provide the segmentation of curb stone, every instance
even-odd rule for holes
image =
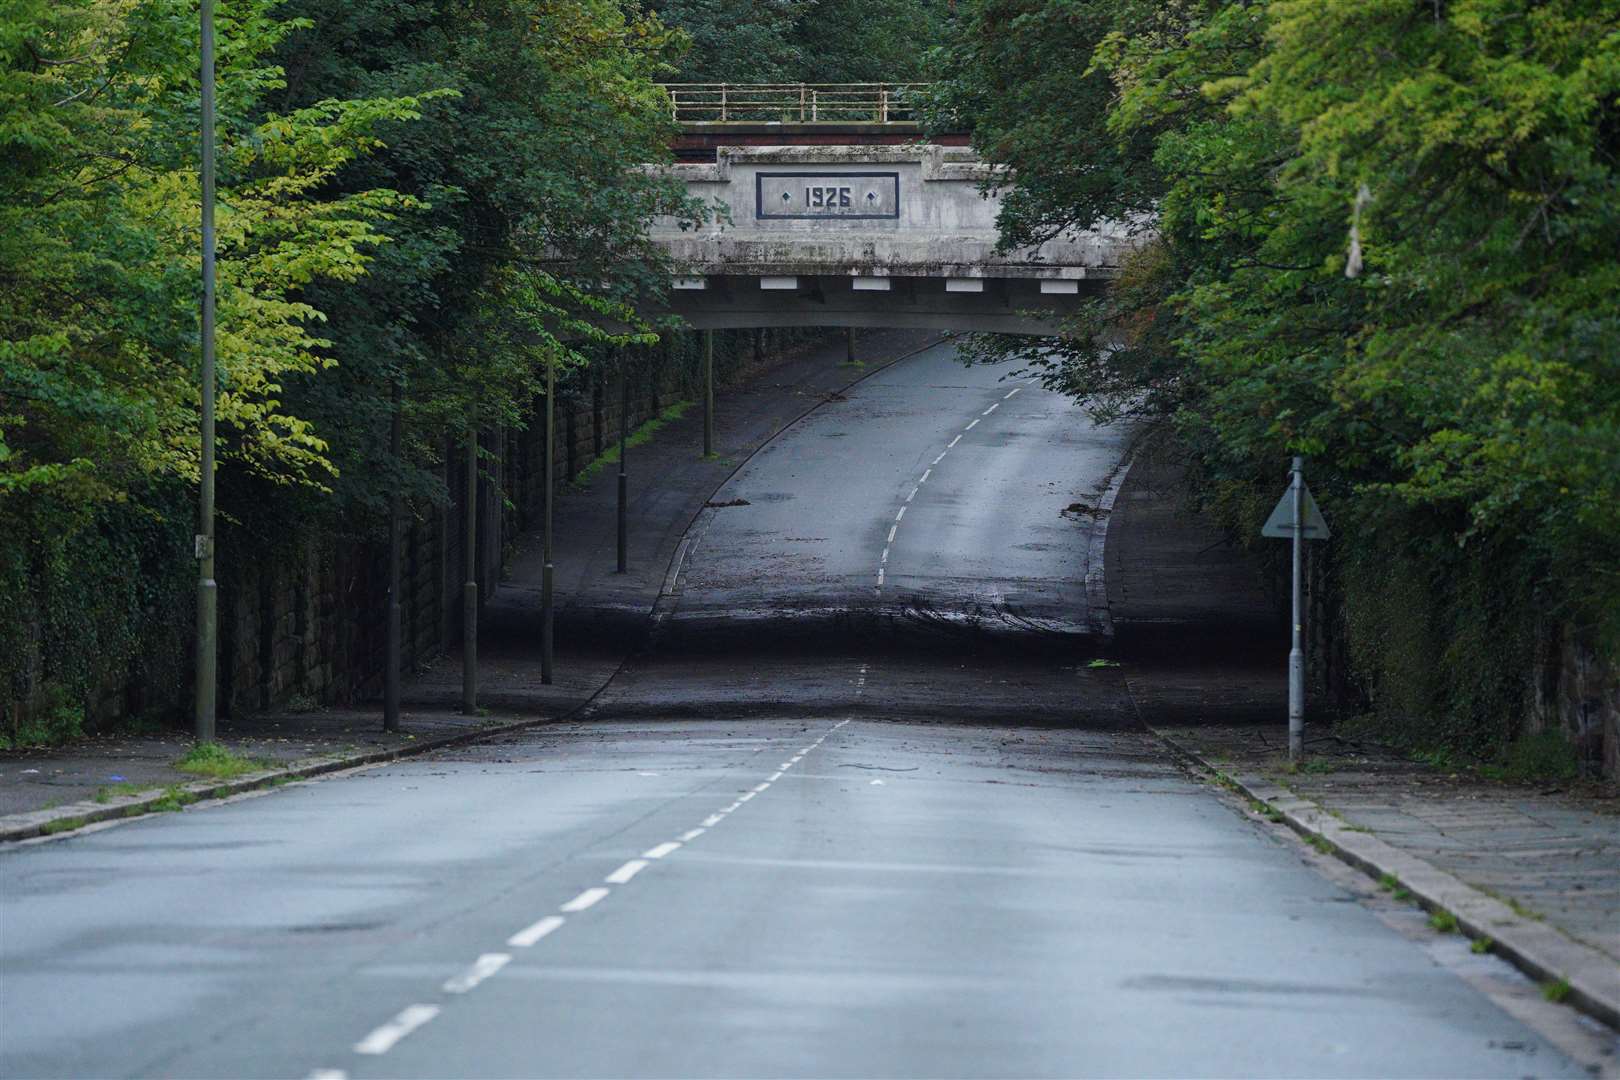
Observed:
[[[230,780],[204,780],[176,785],[165,785],[146,792],[112,798],[106,802],[82,801],[40,810],[0,816],[0,844],[71,834],[89,825],[149,815],[177,790],[188,805],[205,800],[218,800],[283,783],[399,760],[433,751],[447,749],[546,724],[566,722],[587,713],[637,650],[631,649],[605,681],[583,701],[556,716],[534,717],[387,749],[327,758],[247,774]],[[653,632],[666,616],[669,597],[690,547],[692,530],[705,515],[701,506],[692,515],[672,556],[665,581],[646,616]],[[840,394],[893,365],[947,341],[949,337],[938,337],[926,344],[874,364],[831,392]],[[717,492],[766,446],[829,400],[824,396],[790,419],[760,443],[713,489]]]
[[[614,674],[586,700],[557,716],[529,718],[393,748],[324,759],[246,774],[230,780],[205,780],[165,786],[146,792],[113,798],[105,802],[83,801],[41,810],[0,817],[0,844],[57,835],[66,835],[91,824],[149,815],[176,790],[186,798],[186,805],[205,800],[219,800],[280,783],[313,778],[322,775],[399,760],[545,724],[567,722],[588,708],[624,666],[622,661]]]
[[[1338,858],[1375,878],[1394,877],[1425,910],[1451,912],[1465,936],[1490,940],[1492,950],[1541,983],[1563,978],[1571,988],[1565,1002],[1611,1027],[1620,1030],[1620,966],[1601,951],[1572,939],[1544,923],[1518,914],[1507,904],[1426,862],[1332,816],[1320,805],[1255,774],[1235,774],[1215,766],[1194,751],[1154,729],[1153,733],[1180,755],[1213,774],[1229,778],[1244,795],[1275,810],[1295,833],[1324,841]]]

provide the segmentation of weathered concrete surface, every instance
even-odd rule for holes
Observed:
[[[1000,172],[965,148],[934,145],[896,146],[831,146],[721,147],[714,164],[681,164],[670,167],[692,194],[716,210],[707,225],[685,232],[673,220],[655,222],[650,235],[682,268],[683,277],[670,299],[670,309],[698,326],[787,325],[824,325],[874,325],[874,315],[886,311],[895,325],[1035,333],[1048,331],[1099,283],[1115,276],[1133,241],[1124,227],[1062,236],[1033,248],[1000,251],[996,220],[1001,196],[986,187]],[[799,205],[824,185],[845,184],[851,205],[835,212]]]

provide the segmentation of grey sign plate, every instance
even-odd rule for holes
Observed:
[[[890,172],[791,173],[760,172],[756,174],[756,217],[761,220],[784,219],[897,219],[899,215],[899,173]]]

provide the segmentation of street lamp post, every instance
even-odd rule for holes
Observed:
[[[553,360],[548,357],[546,361],[546,407],[545,418],[546,438],[544,460],[545,473],[544,482],[542,596],[541,657],[541,683],[549,686],[553,680],[554,618],[553,509],[555,452],[555,368]]]
[[[202,252],[201,357],[201,459],[198,533],[195,539],[195,553],[199,563],[197,602],[197,665],[194,734],[200,742],[214,739],[217,705],[217,664],[218,590],[215,575],[215,302],[215,158],[214,135],[215,117],[213,0],[201,0],[201,204]]]

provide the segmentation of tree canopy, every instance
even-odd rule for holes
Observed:
[[[1140,249],[1110,293],[1092,304],[1045,362],[1045,376],[1111,414],[1169,417],[1195,452],[1210,496],[1246,535],[1275,496],[1289,454],[1307,454],[1327,511],[1338,516],[1346,626],[1375,706],[1442,717],[1455,741],[1490,742],[1522,710],[1533,610],[1614,644],[1620,631],[1620,207],[1620,23],[1607,0],[1448,0],[1444,4],[1396,0],[976,0],[964,5],[958,35],[933,58],[945,85],[935,104],[938,122],[969,125],[981,151],[1017,170],[1001,224],[1011,245],[1107,221],[1140,223]],[[1390,594],[1407,592],[1407,617],[1431,625],[1433,646],[1404,658],[1387,624]],[[986,340],[983,353],[1002,356],[1020,346]]]

